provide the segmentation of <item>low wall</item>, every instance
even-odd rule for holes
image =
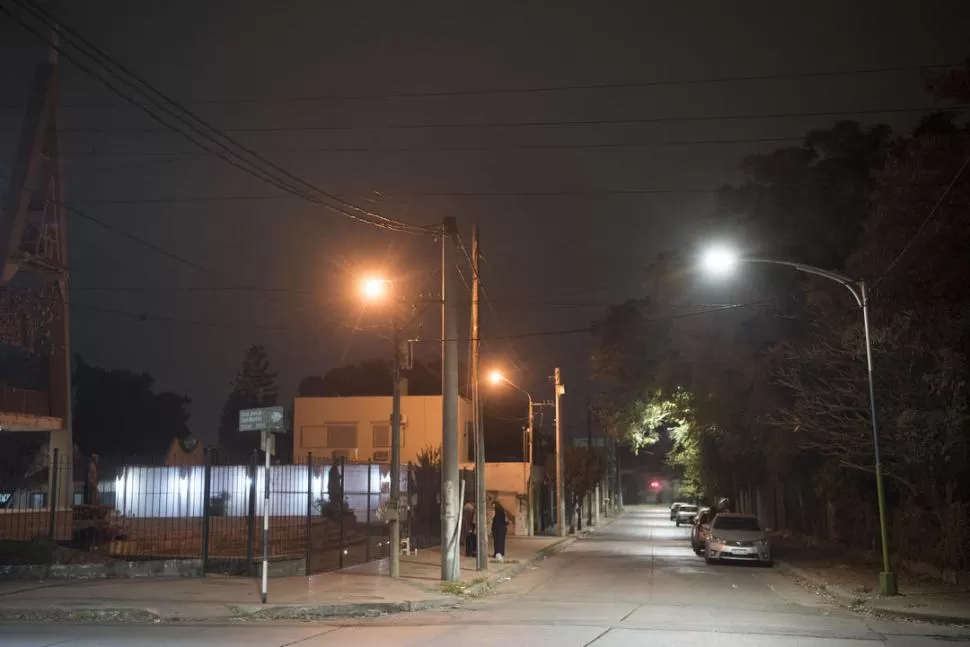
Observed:
[[[195,519],[156,518],[125,520],[121,528],[125,538],[113,540],[105,547],[111,556],[136,556],[199,557],[202,552],[202,521]],[[214,517],[210,519],[208,554],[210,558],[223,559],[243,558],[247,556],[248,530],[245,518],[231,517]],[[273,558],[306,556],[307,526],[305,516],[295,517],[270,517],[269,557]],[[338,546],[340,541],[340,527],[338,522],[320,517],[313,517],[311,534],[314,550]],[[344,541],[350,543],[361,538],[361,529],[351,517],[345,520]],[[262,555],[262,518],[256,520],[253,535],[254,555]]]
[[[47,537],[50,531],[50,509],[5,509],[0,511],[0,540],[28,540],[38,536]],[[71,509],[65,508],[56,510],[54,527],[55,539],[65,541],[71,539],[73,524],[73,513]]]
[[[127,562],[121,561],[96,564],[0,566],[0,580],[58,580],[127,578],[158,577],[178,578],[185,577],[200,577],[203,573],[202,561],[198,559],[162,560]]]

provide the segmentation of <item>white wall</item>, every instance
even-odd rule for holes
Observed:
[[[122,515],[131,518],[178,517],[200,517],[203,511],[204,467],[127,467],[122,469],[118,478],[101,481],[101,494],[113,493],[115,509]],[[270,473],[270,515],[275,516],[301,516],[306,514],[309,495],[316,515],[318,502],[329,500],[328,490],[330,465],[321,463],[310,476],[306,465],[272,466]],[[344,496],[359,522],[365,521],[369,499],[372,520],[378,520],[378,509],[385,504],[389,494],[390,478],[387,466],[370,465],[370,495],[368,495],[368,465],[348,465],[344,469]],[[210,497],[214,499],[227,492],[224,516],[248,516],[250,489],[249,470],[248,466],[215,466],[211,468]],[[257,517],[263,513],[265,485],[265,468],[261,466],[256,470],[255,503]],[[407,488],[407,472],[402,475],[402,492]]]

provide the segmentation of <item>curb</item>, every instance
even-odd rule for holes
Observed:
[[[865,604],[866,599],[854,594],[839,586],[830,584],[821,578],[811,574],[806,571],[787,562],[780,560],[776,560],[776,565],[782,571],[799,579],[801,579],[822,590],[837,600],[842,604],[853,607]]]
[[[474,584],[462,590],[461,597],[465,598],[482,596],[495,586],[520,574],[534,564],[560,552],[576,541],[577,536],[563,538],[535,553],[529,558],[513,564],[490,575],[484,581]]]
[[[460,601],[458,597],[449,597],[440,600],[358,603],[337,603],[318,605],[290,605],[273,607],[249,606],[230,606],[231,619],[238,621],[252,620],[256,621],[277,620],[301,620],[378,617],[384,615],[454,608]]]
[[[888,618],[965,626],[970,625],[970,616],[955,616],[927,611],[921,611],[887,608],[871,604],[872,598],[864,598],[854,594],[839,586],[827,583],[822,579],[786,562],[776,560],[776,565],[785,573],[807,582],[819,588],[837,600],[840,604],[851,607],[855,610],[864,610],[879,616]]]
[[[34,624],[57,623],[122,623],[126,624],[143,623],[155,624],[161,621],[160,617],[147,609],[141,608],[68,608],[38,609],[34,608],[10,609],[0,609],[0,624],[11,623],[27,623]]]
[[[455,608],[467,599],[482,596],[495,586],[516,576],[534,564],[563,550],[577,540],[580,536],[570,536],[562,539],[538,551],[528,558],[490,574],[485,580],[468,586],[458,594],[435,599],[386,602],[334,603],[316,605],[281,605],[264,607],[260,605],[225,605],[228,612],[225,616],[210,618],[193,618],[178,616],[164,616],[149,608],[129,607],[114,607],[94,608],[87,606],[47,608],[0,608],[0,623],[120,623],[137,624],[226,622],[293,620],[310,620],[373,617],[384,615]]]

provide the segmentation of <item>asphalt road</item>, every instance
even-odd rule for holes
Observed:
[[[773,569],[747,565],[706,566],[689,548],[687,529],[676,528],[662,507],[630,509],[621,519],[496,589],[492,595],[447,612],[396,615],[370,620],[282,625],[171,626],[0,625],[0,646],[37,647],[53,645],[116,647],[198,646],[269,647],[297,645],[301,647],[422,646],[472,647],[477,645],[582,647],[677,646],[760,647],[764,646],[833,647],[912,646],[970,644],[970,631],[926,624],[889,622],[851,613],[837,607]]]

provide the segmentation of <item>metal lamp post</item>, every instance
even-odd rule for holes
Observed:
[[[704,264],[709,271],[719,274],[730,273],[739,262],[770,264],[790,267],[800,272],[825,278],[844,286],[852,295],[862,312],[866,352],[867,371],[875,467],[875,472],[883,565],[883,570],[880,574],[880,586],[882,594],[889,596],[898,594],[898,584],[896,576],[891,567],[889,551],[888,523],[877,417],[870,332],[869,327],[868,296],[864,280],[858,280],[830,271],[796,262],[768,259],[739,257],[730,250],[723,248],[713,248],[705,255]]]

